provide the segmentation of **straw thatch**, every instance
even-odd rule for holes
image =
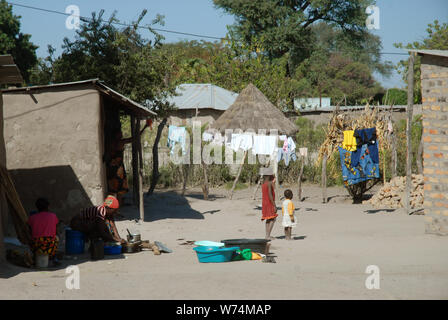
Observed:
[[[291,135],[298,131],[297,126],[292,122],[277,108],[265,97],[263,93],[252,84],[249,84],[239,95],[235,101],[210,127],[224,133],[226,129],[240,129],[244,131],[251,129],[257,133],[261,130],[266,130],[266,134],[271,130],[278,130],[279,134]]]
[[[343,138],[343,131],[348,130],[355,130],[361,128],[369,128],[376,127],[377,138],[380,150],[390,148],[387,129],[387,121],[386,112],[381,112],[375,107],[372,108],[367,104],[361,115],[354,116],[348,111],[335,110],[326,130],[326,138],[319,151],[318,162],[320,162],[325,153],[328,157],[338,150],[338,146],[342,146]]]

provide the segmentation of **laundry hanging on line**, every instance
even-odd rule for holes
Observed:
[[[342,147],[338,147],[339,151],[342,170],[342,175],[344,184],[349,185],[353,185],[370,179],[379,178],[379,163],[374,163],[370,156],[369,150],[366,144],[362,146],[362,147],[358,149],[360,154],[358,166],[353,166],[351,161],[353,152],[346,150]]]
[[[277,136],[263,136],[255,135],[253,138],[253,142],[252,153],[255,155],[268,155],[272,156],[276,150],[277,146]]]
[[[297,156],[295,152],[296,151],[290,151],[286,152],[282,149],[284,148],[278,148],[277,155],[277,162],[279,162],[282,160],[284,160],[286,166],[288,166],[290,161],[295,161],[297,160]]]
[[[370,157],[374,163],[379,163],[378,146],[377,141],[376,128],[358,129],[354,131],[354,137],[356,138],[357,148],[356,150],[352,152],[351,159],[351,163],[354,168],[358,165],[361,154],[361,149],[363,145],[367,145],[368,149],[369,149]]]
[[[186,136],[187,132],[185,127],[178,127],[174,125],[170,125],[169,127],[167,145],[170,149],[170,152],[172,156],[174,153],[175,145],[180,144],[182,150],[182,154],[185,155],[187,150],[186,141]]]
[[[236,152],[240,149],[244,151],[246,151],[252,148],[253,146],[253,135],[251,134],[233,134],[232,133],[230,146],[232,150]]]
[[[356,139],[354,136],[354,130],[347,130],[343,132],[344,137],[343,142],[343,148],[348,151],[356,151],[357,144]]]

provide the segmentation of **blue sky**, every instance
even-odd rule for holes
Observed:
[[[8,0],[9,2],[65,12],[66,6],[75,5],[79,7],[81,16],[90,16],[92,11],[105,10],[104,18],[109,17],[116,9],[118,19],[122,22],[131,22],[137,18],[142,9],[149,9],[143,22],[149,23],[158,14],[165,15],[165,25],[157,28],[218,37],[225,37],[227,30],[226,26],[234,22],[233,17],[225,14],[221,10],[215,9],[211,0],[130,0],[126,1],[118,0],[42,0],[38,1],[26,0]],[[448,22],[448,0],[377,0],[377,5],[380,10],[380,29],[371,32],[381,37],[384,52],[403,52],[393,47],[393,43],[399,42],[406,43],[422,40],[426,35],[427,24],[437,19],[441,22]],[[31,40],[39,46],[38,57],[46,56],[47,45],[50,44],[57,48],[57,55],[61,52],[61,45],[64,37],[73,38],[75,31],[65,28],[66,16],[13,6],[13,13],[22,16],[21,23],[22,32],[32,34]],[[395,72],[390,79],[384,79],[376,74],[376,79],[386,87],[404,87],[401,76]],[[188,36],[163,33],[166,42],[173,42],[181,40],[200,40],[200,38]],[[396,63],[406,56],[392,55],[383,55],[383,59]]]

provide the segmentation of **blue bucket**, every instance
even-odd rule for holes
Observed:
[[[222,248],[218,247],[206,246],[200,246],[193,248],[196,252],[199,262],[203,263],[207,263],[214,262],[212,263],[226,262],[230,262],[234,254],[240,248],[238,247]]]
[[[65,253],[69,255],[76,254],[83,254],[84,252],[85,245],[84,234],[81,232],[69,229],[66,229],[65,251]]]

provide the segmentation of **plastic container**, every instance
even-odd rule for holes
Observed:
[[[218,247],[224,247],[224,243],[218,242],[216,242],[205,240],[201,241],[196,241],[194,244],[194,245],[199,246]]]
[[[116,245],[112,246],[104,246],[104,254],[107,255],[117,255],[122,253],[122,246],[120,245]]]
[[[35,262],[36,268],[47,268],[49,263],[49,258],[48,254],[42,254],[36,253]]]
[[[99,260],[104,258],[104,241],[101,239],[96,239],[91,242],[90,252],[91,254],[91,259],[94,260]]]
[[[267,243],[271,240],[261,239],[229,239],[227,240],[221,240],[221,242],[225,244],[225,247],[232,247],[236,246],[240,247],[241,250],[247,249],[251,249],[252,253],[253,252],[265,253]]]
[[[196,251],[199,262],[204,263],[211,263],[230,262],[235,252],[240,249],[237,247],[221,248],[212,246],[212,247],[203,246],[199,246],[192,249]]]
[[[67,255],[77,254],[81,254],[84,253],[85,247],[85,237],[83,233],[81,232],[70,229],[66,229],[65,250]]]

